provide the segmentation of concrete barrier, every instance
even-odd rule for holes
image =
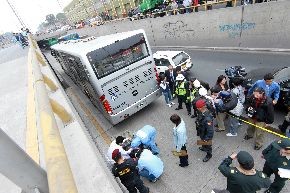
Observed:
[[[56,76],[41,53],[38,46],[33,45],[34,40],[30,39],[31,45],[29,52],[32,57],[29,61],[30,76],[29,81],[34,81],[30,91],[35,92],[31,99],[36,103],[27,107],[32,108],[29,112],[35,111],[35,114],[29,113],[27,118],[30,123],[28,126],[35,125],[40,127],[38,131],[35,129],[30,129],[29,132],[34,132],[29,135],[30,145],[32,150],[30,155],[37,154],[34,149],[38,149],[37,145],[35,132],[38,132],[38,136],[44,136],[38,139],[43,139],[43,147],[45,156],[40,153],[40,157],[45,157],[45,163],[40,165],[45,168],[47,173],[49,188],[50,193],[63,193],[67,192],[71,193],[76,192],[82,193],[93,192],[101,192],[120,193],[121,189],[113,178],[112,174],[108,171],[105,164],[101,159],[100,153],[96,148],[91,139],[80,118],[67,97]],[[45,82],[50,84],[50,89],[47,89],[44,83]],[[34,159],[38,160],[38,156],[36,155]],[[58,115],[54,117],[54,113]],[[39,149],[43,149],[40,145]],[[46,82],[44,76],[48,81]]]
[[[251,5],[227,8],[214,9],[210,11],[161,17],[157,18],[149,18],[140,20],[132,21],[127,20],[110,22],[102,26],[97,26],[93,28],[89,27],[75,31],[83,35],[91,35],[98,36],[138,29],[141,28],[145,30],[152,46],[177,46],[214,47],[232,47],[255,48],[272,48],[289,49],[290,47],[290,19],[290,1],[285,1],[281,0],[276,2],[261,3]]]

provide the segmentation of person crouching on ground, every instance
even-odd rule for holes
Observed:
[[[186,147],[187,137],[185,124],[183,120],[177,114],[173,114],[170,118],[170,119],[175,125],[175,127],[173,129],[174,145],[176,149],[177,153],[179,153],[180,164],[179,165],[180,167],[184,167],[188,166],[188,157]]]
[[[115,177],[119,177],[122,183],[127,189],[130,193],[137,193],[137,189],[138,189],[140,193],[149,193],[149,188],[145,186],[144,186],[143,182],[140,178],[139,174],[138,173],[137,162],[133,161],[133,159],[132,158],[126,159],[124,159],[118,149],[115,149],[112,154],[112,159],[116,162],[112,168],[112,172]]]
[[[113,140],[107,152],[107,157],[110,163],[113,164],[116,162],[110,157],[112,157],[112,153],[115,149],[119,149],[119,151],[124,159],[127,159],[131,157],[129,155],[132,149],[130,148],[129,150],[125,151],[122,145],[125,139],[123,136],[119,136],[115,139],[117,140]]]
[[[162,174],[164,169],[164,165],[161,159],[155,155],[153,155],[151,151],[147,149],[143,149],[142,147],[138,149],[134,149],[131,153],[130,156],[138,161],[138,167],[140,176],[147,178],[149,181],[155,183],[159,178]]]
[[[141,144],[145,146],[146,148],[150,149],[153,153],[155,155],[159,154],[159,150],[160,151],[155,142],[156,137],[157,133],[156,129],[153,127],[149,125],[145,125],[144,127],[137,131],[136,135],[133,138],[132,143],[131,141],[131,146],[132,148],[136,148],[140,146]]]

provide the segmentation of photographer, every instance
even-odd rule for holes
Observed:
[[[249,125],[245,136],[244,139],[247,140],[251,138],[255,137],[255,144],[254,148],[255,150],[259,150],[262,146],[263,145],[264,135],[262,130],[258,128],[255,127],[257,126],[265,128],[264,127],[268,124],[269,124],[273,123],[274,119],[274,109],[273,105],[272,100],[270,97],[266,96],[264,89],[260,87],[256,87],[254,90],[252,95],[248,98],[247,99],[245,105],[246,112],[248,115],[249,119],[248,121],[255,125],[255,126]]]

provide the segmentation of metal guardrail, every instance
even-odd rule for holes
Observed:
[[[29,36],[29,41],[30,45],[29,52],[29,58],[31,58],[28,65],[31,70],[33,77],[28,80],[32,81],[34,96],[35,108],[35,117],[29,117],[29,113],[27,119],[27,120],[34,121],[30,119],[35,119],[38,125],[41,129],[43,142],[47,175],[49,190],[50,193],[77,193],[77,189],[74,180],[61,138],[55,118],[54,113],[58,114],[59,118],[65,123],[69,123],[72,119],[69,113],[59,104],[55,101],[49,98],[47,91],[46,83],[51,90],[52,91],[56,91],[58,88],[48,76],[42,74],[40,64],[47,67],[45,60],[36,42],[32,38],[32,36]]]

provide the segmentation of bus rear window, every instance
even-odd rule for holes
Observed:
[[[114,43],[104,47],[98,49],[91,52],[87,54],[88,59],[98,79],[102,78],[121,69],[134,63],[148,56],[149,54],[144,35],[142,34],[138,34],[123,40],[117,41]]]

